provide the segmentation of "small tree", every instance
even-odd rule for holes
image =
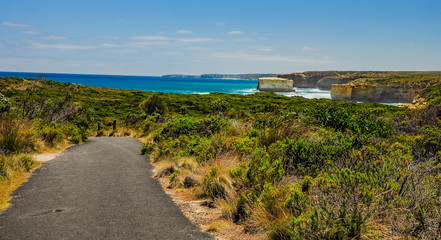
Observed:
[[[0,93],[0,114],[3,114],[4,112],[8,112],[11,106],[11,104],[8,98],[4,96],[4,95]]]
[[[160,95],[158,94],[153,94],[151,97],[144,101],[139,105],[140,107],[146,114],[151,115],[155,113],[162,115],[166,113],[168,111],[166,99]]]

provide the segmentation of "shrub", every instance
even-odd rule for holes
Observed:
[[[34,142],[30,135],[22,129],[22,123],[16,120],[10,119],[0,120],[0,152],[7,154],[9,154],[23,151],[27,151],[31,150],[34,146]]]
[[[0,92],[0,115],[6,112],[8,112],[11,106],[10,100],[2,94]]]
[[[262,194],[259,197],[255,209],[253,209],[253,214],[251,218],[251,222],[256,222],[262,230],[263,229],[267,234],[269,239],[279,240],[280,239],[291,239],[289,220],[289,212],[284,205],[286,197],[289,192],[287,187],[283,186],[275,186],[271,183],[267,183],[263,188]]]
[[[62,128],[62,132],[68,137],[70,142],[77,144],[83,142],[85,142],[87,139],[87,131],[83,131],[75,125],[73,124],[64,124]]]
[[[415,148],[415,154],[425,158],[430,158],[436,156],[437,154],[441,149],[441,131],[439,128],[428,126],[424,126],[426,127],[421,128],[419,132],[420,132],[420,137],[419,141],[417,141],[416,140],[414,150]]]
[[[24,169],[29,172],[32,168],[34,166],[35,162],[32,157],[28,156],[22,156],[20,159],[20,161]]]
[[[139,106],[146,114],[150,115],[156,113],[162,115],[166,113],[168,111],[167,102],[165,98],[162,95],[155,93],[146,100],[142,102]]]
[[[217,150],[214,145],[213,147],[213,143],[212,139],[205,138],[201,138],[198,142],[198,144],[193,147],[192,151],[192,155],[196,156],[196,160],[197,159],[199,163],[207,162],[207,161],[215,158],[218,152],[218,148]]]
[[[55,122],[51,122],[51,123],[47,125],[39,131],[39,133],[42,138],[46,143],[47,144],[52,147],[53,146],[59,143],[64,139],[64,135],[61,130],[61,126],[60,124]]]
[[[217,113],[222,112],[224,112],[228,110],[230,106],[229,102],[224,99],[221,98],[213,100],[211,105],[212,105],[213,112]]]
[[[144,143],[141,149],[141,154],[143,155],[150,154],[152,153],[154,148],[154,144],[150,143],[151,142],[147,142],[145,143]]]
[[[2,156],[0,156],[0,176],[4,176],[3,177],[7,176],[7,170],[6,161],[6,157]]]
[[[177,180],[178,172],[176,172],[172,173],[169,177],[169,182],[171,186],[176,184],[175,182],[176,178]]]
[[[221,198],[225,199],[227,196],[231,194],[232,188],[230,179],[224,174],[221,174],[218,168],[219,167],[213,167],[208,173],[204,175],[201,186],[204,193],[204,196],[209,197],[213,199]]]
[[[246,137],[244,138],[240,138],[235,141],[234,140],[233,146],[235,150],[243,154],[244,154],[248,155],[252,153],[256,147],[257,143],[257,142],[256,138],[252,138]]]

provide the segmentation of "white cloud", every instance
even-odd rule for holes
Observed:
[[[36,49],[50,49],[69,50],[89,50],[98,48],[98,46],[90,45],[83,45],[65,44],[49,44],[37,43],[34,43],[30,44],[29,48]]]
[[[196,47],[191,47],[185,49],[191,50],[200,51],[206,51],[211,49],[204,47],[200,47],[194,46]]]
[[[102,43],[104,44],[100,44],[99,46],[105,48],[118,48],[122,46],[116,44]]]
[[[28,44],[28,48],[45,50],[47,49],[70,50],[88,50],[105,49],[115,49],[117,48],[123,51],[129,48],[145,48],[153,46],[167,45],[167,42],[155,41],[138,41],[134,42],[128,42],[124,44],[103,43],[94,45],[69,44],[63,44],[57,43],[53,44],[43,43],[36,43],[36,42]]]
[[[266,52],[271,52],[274,50],[272,48],[268,47],[261,47],[257,49],[257,51]]]
[[[26,24],[18,23],[11,22],[7,21],[3,21],[5,22],[2,22],[2,25],[11,27],[22,28],[33,28],[34,26]]]
[[[182,34],[192,34],[192,32],[188,30],[178,30],[177,33]]]
[[[170,39],[164,36],[154,36],[148,35],[150,36],[135,36],[130,38],[133,40],[144,40],[161,41],[165,41]]]
[[[59,40],[65,40],[70,38],[67,37],[54,35],[50,35],[48,36],[41,36],[42,39]]]
[[[165,55],[177,55],[180,53],[176,52],[163,52],[160,54]]]
[[[232,30],[234,31],[230,31],[226,34],[233,35],[241,35],[245,33],[242,31],[236,30]]]
[[[207,38],[179,38],[181,39],[177,39],[181,42],[188,43],[205,42],[215,42],[220,41],[219,39]]]
[[[23,34],[32,35],[39,35],[40,33],[36,31],[22,31]]]
[[[152,46],[157,46],[164,45],[168,44],[166,42],[156,41],[145,41],[141,42],[129,42],[121,46],[124,47],[131,47],[140,48],[144,48]]]
[[[314,51],[315,49],[311,47],[307,46],[306,46],[302,48],[302,51]]]
[[[118,40],[121,38],[118,36],[98,36],[94,38],[101,39],[107,39]]]
[[[236,42],[251,42],[255,41],[255,40],[248,38],[238,38],[233,40]]]

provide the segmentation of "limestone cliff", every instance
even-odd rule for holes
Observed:
[[[293,85],[294,87],[303,88],[318,88],[317,84],[320,79],[327,76],[333,76],[336,74],[333,72],[307,72],[303,73],[295,73],[289,74],[279,75],[279,77],[293,80]]]
[[[331,90],[331,95],[332,99],[342,99],[351,101],[368,102],[395,103],[411,103],[416,96],[422,91],[422,87],[416,87],[393,85],[373,85],[364,83],[358,84],[348,83],[350,84],[333,84]]]
[[[321,90],[331,90],[333,84],[346,84],[351,82],[355,80],[357,78],[347,77],[343,77],[334,76],[330,77],[325,77],[320,79],[317,83],[317,87]]]
[[[318,88],[321,90],[330,90],[333,83],[334,84],[343,84],[351,82],[358,79],[369,78],[381,77],[388,74],[387,72],[363,71],[308,71],[310,72],[296,73],[286,74],[277,76],[280,77],[294,80],[293,81],[293,86],[299,88]]]
[[[260,91],[275,92],[289,92],[293,91],[293,81],[289,79],[280,78],[274,77],[265,77],[263,78],[259,78],[258,81],[258,85],[257,89]]]

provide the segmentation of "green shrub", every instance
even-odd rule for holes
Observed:
[[[417,139],[419,140],[415,142],[415,147],[414,145],[415,152],[414,154],[418,157],[426,158],[430,158],[436,156],[439,151],[441,151],[441,130],[438,128],[430,126],[426,126],[422,128],[421,128],[419,132],[420,132],[420,139]]]
[[[225,174],[221,174],[218,168],[217,167],[213,167],[208,173],[204,175],[201,186],[204,193],[204,196],[212,198],[213,200],[217,198],[221,198],[225,199],[227,196],[231,194],[232,188],[231,183],[229,179]]]
[[[61,143],[64,138],[64,135],[61,129],[61,125],[59,123],[55,122],[51,122],[51,123],[43,127],[39,132],[40,135],[47,145],[48,144],[49,146],[53,146],[59,143]]]
[[[32,157],[28,156],[22,156],[20,159],[20,161],[24,169],[29,172],[32,168],[34,166],[35,162]]]
[[[6,112],[8,112],[11,106],[11,104],[10,100],[1,93],[0,94],[0,115]]]
[[[284,206],[284,202],[289,191],[287,186],[275,186],[271,183],[267,183],[263,188],[263,190],[257,201],[256,206],[253,210],[252,220],[256,221],[260,226],[267,234],[269,239],[279,240],[280,239],[291,239],[290,228],[289,220],[290,220],[288,212]]]
[[[229,102],[224,99],[220,98],[212,101],[212,108],[214,113],[224,112],[228,110],[230,106]]]
[[[30,135],[22,129],[22,124],[17,120],[9,119],[4,120],[0,120],[0,153],[2,152],[5,154],[10,154],[18,152],[27,151],[32,150],[34,146],[34,142]]]
[[[3,177],[7,176],[7,172],[6,157],[2,156],[0,156],[0,176],[4,176]]]
[[[177,172],[173,172],[169,177],[169,183],[172,183],[176,178],[178,174]]]
[[[359,134],[368,134],[383,138],[391,136],[393,133],[393,128],[392,124],[381,119],[372,117],[377,115],[376,110],[364,109],[357,107],[344,105],[340,106],[336,105],[318,105],[317,103],[316,107],[306,110],[323,126],[332,128],[341,131],[350,130]]]
[[[64,134],[64,135],[68,137],[69,141],[75,144],[77,144],[83,142],[87,140],[87,132],[88,131],[84,132],[74,124],[66,124],[62,126],[62,131]]]
[[[195,155],[197,159],[200,163],[205,162],[211,159],[215,158],[216,154],[217,153],[212,144],[213,143],[211,139],[203,138],[202,138],[200,142],[192,149],[193,155]]]
[[[235,150],[243,154],[249,155],[250,154],[254,151],[257,145],[257,141],[256,138],[252,138],[246,137],[244,138],[240,138],[233,142],[233,146]]]
[[[152,153],[154,148],[154,144],[150,143],[151,142],[147,142],[145,143],[144,143],[141,149],[141,154],[143,155],[150,154]]]
[[[142,110],[148,115],[150,115],[156,113],[161,115],[165,114],[168,110],[168,105],[166,100],[161,94],[155,93],[146,100],[142,102],[139,106],[141,110]]]

